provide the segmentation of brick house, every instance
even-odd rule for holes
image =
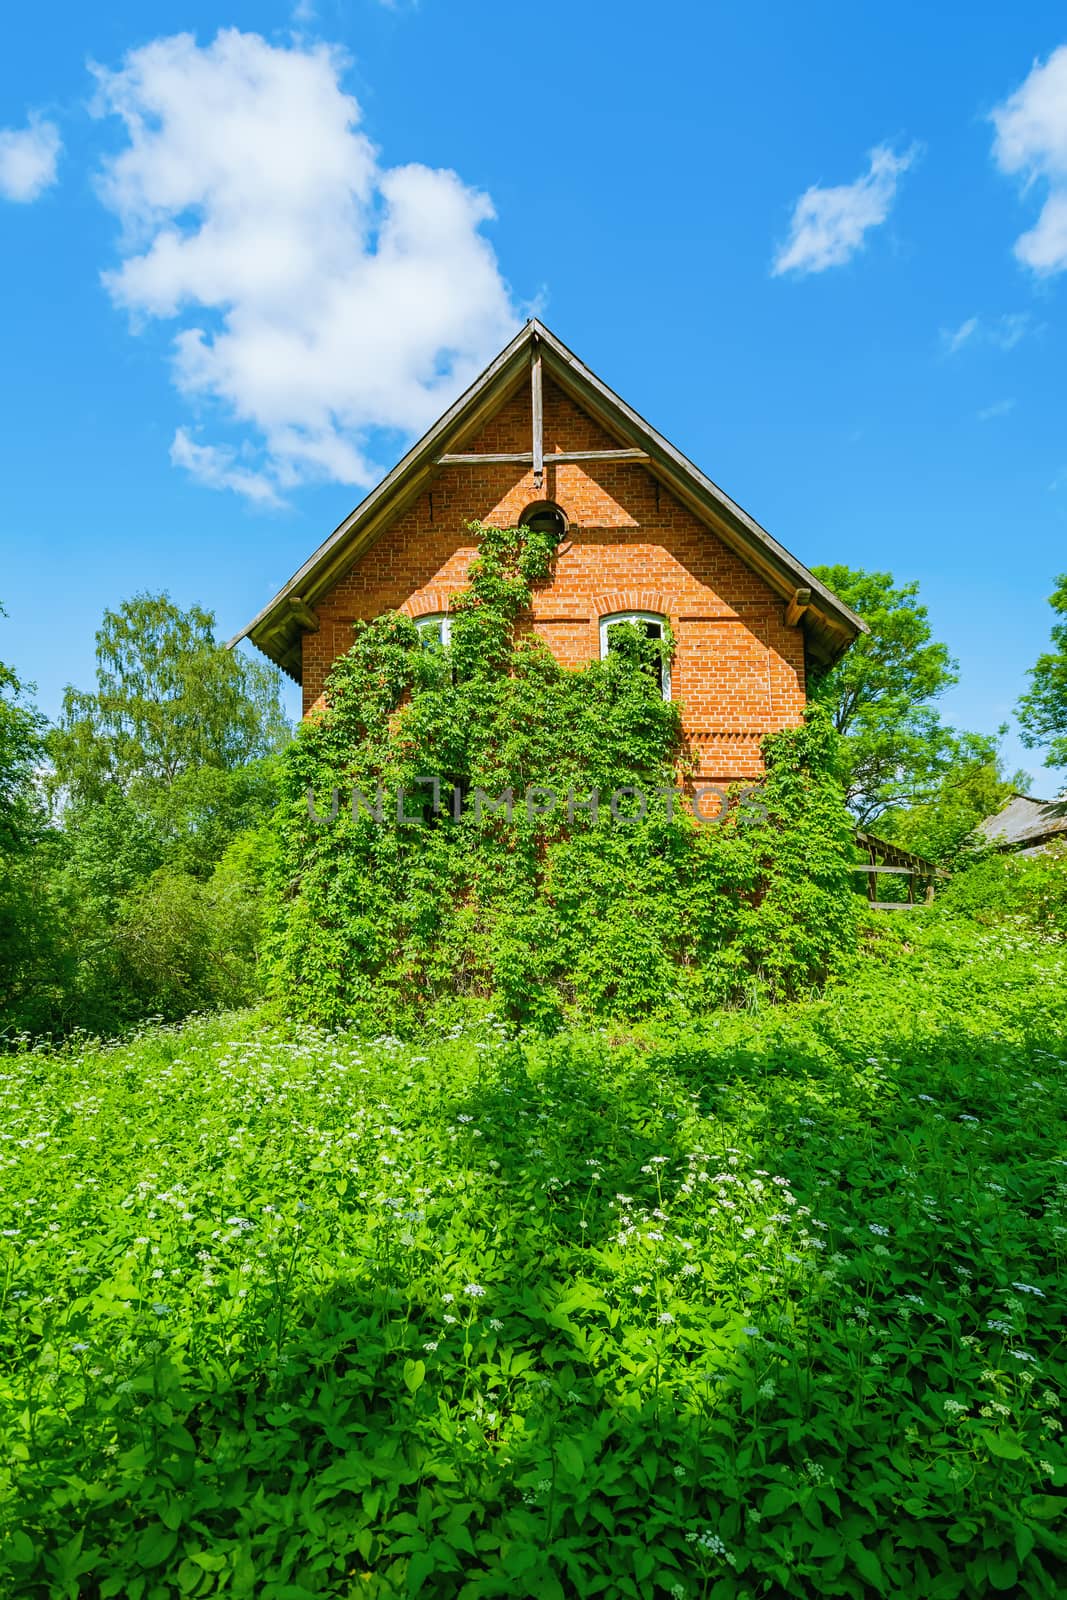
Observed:
[[[676,650],[661,690],[681,703],[685,736],[702,778],[715,784],[759,776],[763,735],[800,722],[809,670],[832,663],[866,627],[856,615],[585,366],[541,323],[533,319],[307,561],[261,613],[231,643],[246,637],[302,686],[305,715],[319,701],[330,665],[352,642],[352,624],[397,609],[447,640],[449,597],[464,587],[474,547],[465,525],[473,519],[501,527],[537,520],[562,534],[553,576],[536,594],[529,624],[562,664],[578,667],[608,651],[612,622],[637,619],[652,636],[669,622]]]

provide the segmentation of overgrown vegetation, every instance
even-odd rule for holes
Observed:
[[[970,917],[981,925],[1034,926],[1051,937],[1067,938],[1067,840],[1033,856],[987,851],[966,870],[954,876],[939,896],[942,909]]]
[[[549,572],[555,549],[545,534],[482,527],[469,589],[456,600],[448,648],[424,650],[414,623],[394,614],[365,625],[327,680],[327,706],[299,730],[283,761],[280,845],[272,943],[277,993],[288,1012],[331,1025],[351,1020],[392,1029],[462,1003],[552,1027],[573,1014],[634,1017],[657,1011],[694,1011],[758,991],[784,998],[825,981],[853,949],[856,904],[849,870],[851,827],[834,769],[836,740],[823,715],[766,741],[767,775],[755,802],[743,799],[717,817],[715,797],[704,803],[713,823],[696,822],[681,797],[679,707],[663,700],[657,679],[661,646],[632,626],[614,629],[612,654],[578,672],[564,669],[536,640],[514,638],[517,619]],[[397,823],[399,797],[416,821]],[[427,777],[441,783],[438,810]]]
[[[1006,726],[994,736],[955,729],[942,722],[936,701],[957,679],[957,667],[944,643],[935,639],[916,582],[898,584],[891,573],[856,570],[840,564],[815,568],[817,575],[864,619],[870,630],[811,688],[817,702],[827,710],[842,741],[842,772],[848,804],[860,823],[941,865],[964,866],[974,852],[976,824],[1000,809],[1015,788],[1027,788],[1026,774],[1005,772],[997,743]]]
[[[768,779],[705,827],[671,791],[687,768],[676,708],[658,692],[662,645],[620,626],[609,659],[569,673],[515,627],[554,556],[541,536],[481,528],[481,558],[441,650],[396,615],[364,627],[330,679],[328,704],[282,757],[276,681],[218,650],[207,616],[143,597],[104,619],[96,695],[71,695],[50,738],[13,671],[0,671],[0,1019],[34,1033],[119,1025],[239,1002],[259,992],[265,892],[275,1007],[153,1027],[110,1047],[83,1035],[6,1054],[0,1079],[0,1592],[34,1600],[234,1595],[264,1600],[498,1600],[521,1595],[687,1600],[1056,1597],[1067,1564],[1062,1281],[1067,1177],[1059,1134],[1067,1104],[1067,868],[1060,853],[1030,860],[973,855],[968,835],[1003,778],[992,748],[937,734],[934,766],[920,759],[924,678],[901,745],[875,707],[901,704],[899,620],[914,594],[889,595],[884,646],[837,684],[869,705],[846,733],[845,772],[885,799],[897,773],[920,773],[909,806],[882,810],[887,830],[959,869],[936,907],[865,924],[860,954],[836,737],[824,708],[767,744]]]
[[[259,1600],[600,1595],[604,1597],[879,1596],[1057,1596],[1066,1560],[1062,1283],[1067,1185],[1062,1146],[1067,1056],[1067,946],[1018,920],[983,931],[965,917],[916,911],[905,924],[884,919],[851,983],[821,1000],[635,1031],[542,1034],[489,1023],[401,1042],[267,1025],[253,1014],[152,1031],[125,1045],[9,1058],[4,1075],[0,1286],[0,1590],[23,1597],[255,1596]]]
[[[284,824],[275,827],[279,752],[288,735],[275,671],[217,645],[210,613],[144,594],[103,615],[93,691],[68,689],[59,721],[50,730],[15,671],[0,662],[0,1044],[87,1029],[115,1034],[143,1019],[252,1002],[264,992],[264,901],[274,898],[270,958],[278,997],[317,1019],[401,1027],[450,1008],[466,1017],[488,1008],[550,1026],[583,1015],[695,1015],[710,1005],[800,993],[840,969],[852,939],[851,903],[840,870],[845,821],[830,775],[839,763],[823,721],[770,743],[767,793],[731,800],[727,822],[698,830],[668,791],[686,772],[686,752],[678,748],[678,706],[659,699],[654,681],[672,645],[617,626],[609,659],[575,675],[515,631],[529,591],[549,574],[553,552],[544,537],[482,529],[483,557],[473,590],[457,605],[449,651],[424,650],[406,618],[383,618],[363,631],[335,671],[327,717],[305,732],[284,773]],[[821,572],[866,618],[872,631],[814,691],[841,736],[839,773],[855,813],[886,836],[958,872],[983,854],[973,829],[1026,780],[1004,772],[994,739],[944,728],[933,705],[955,671],[911,585],[838,566]],[[1056,739],[1060,656],[1041,656],[1021,713],[1027,738]],[[363,779],[373,808],[379,777],[385,790],[385,829],[348,813],[352,790]],[[326,814],[338,786],[338,826],[317,827],[307,818],[306,787]],[[411,825],[391,826],[396,792],[405,785]],[[649,822],[625,827],[641,802],[618,789],[649,795]],[[510,819],[487,804],[511,788],[517,799]],[[420,774],[441,779],[440,813]],[[451,817],[451,784],[459,788],[464,816]],[[582,804],[595,788],[602,799],[597,819]]]
[[[268,845],[266,827],[275,799],[274,764],[288,731],[279,703],[277,674],[221,648],[213,639],[213,617],[195,607],[184,613],[165,596],[140,596],[105,615],[97,639],[97,686],[93,692],[67,691],[60,722],[48,732],[11,670],[0,666],[0,1036],[63,1034],[78,1028],[115,1032],[149,1015],[174,1020],[197,1008],[247,1003],[259,993],[258,955],[261,895]]]

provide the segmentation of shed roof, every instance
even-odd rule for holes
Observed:
[[[299,683],[301,676],[301,633],[315,624],[313,608],[340,576],[370,548],[389,523],[426,489],[440,470],[439,458],[473,439],[488,418],[527,380],[533,353],[539,354],[545,373],[625,446],[637,446],[648,455],[644,465],[685,505],[707,524],[788,603],[800,588],[811,593],[801,620],[808,651],[815,660],[829,665],[867,625],[737,504],[577,358],[541,321],[532,318],[466,391],[328,537],[258,615],[230,641],[231,647],[246,637]]]
[[[983,820],[978,826],[978,831],[999,848],[1009,850],[1038,846],[1058,836],[1067,837],[1067,797],[1051,801],[1015,792],[1001,811]]]

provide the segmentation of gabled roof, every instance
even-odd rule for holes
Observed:
[[[795,602],[809,653],[822,664],[834,662],[860,632],[868,631],[865,623],[724,492],[618,396],[539,321],[532,318],[474,382],[320,546],[271,601],[230,643],[232,647],[245,637],[299,682],[301,671],[300,633],[316,624],[312,607],[374,542],[390,522],[428,488],[439,469],[438,458],[471,441],[498,407],[529,379],[532,353],[540,355],[544,373],[624,445],[638,447],[649,457],[643,464],[684,504],[715,532],[788,603]]]
[[[1003,850],[1025,849],[1047,843],[1057,836],[1067,837],[1067,796],[1054,802],[1015,792],[1002,810],[978,824],[978,830],[990,843]]]

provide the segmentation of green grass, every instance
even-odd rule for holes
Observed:
[[[848,986],[825,1000],[668,1030],[510,1037],[502,1026],[414,1044],[273,1027],[254,1013],[156,1029],[122,1045],[0,1058],[0,1590],[17,1597],[232,1595],[267,1600],[353,1596],[917,1596],[1057,1595],[1066,1567],[1067,1460],[1062,1444],[1067,946],[920,914],[889,926]]]

